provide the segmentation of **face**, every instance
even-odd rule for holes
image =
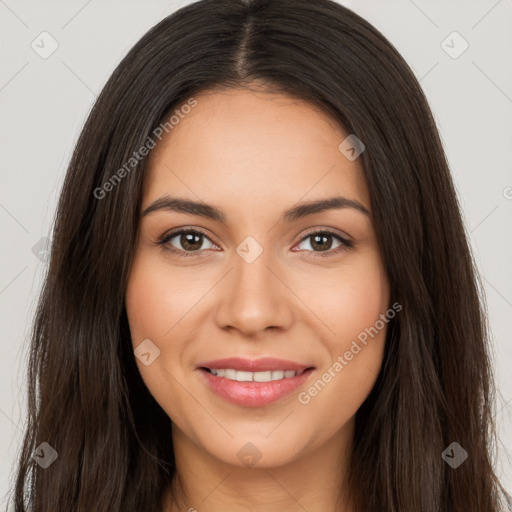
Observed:
[[[194,97],[196,102],[151,152],[143,193],[139,240],[127,287],[126,306],[138,368],[149,391],[172,420],[174,443],[178,438],[209,457],[237,467],[253,459],[262,467],[276,467],[293,461],[341,438],[353,426],[354,416],[375,383],[383,357],[389,288],[371,219],[371,205],[359,159],[349,158],[337,147],[348,137],[334,120],[311,105],[285,96],[244,90],[208,91]],[[338,198],[330,204],[312,204]]]

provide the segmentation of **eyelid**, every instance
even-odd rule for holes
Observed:
[[[316,234],[330,234],[334,236],[339,237],[342,241],[347,242],[352,242],[351,237],[347,234],[338,230],[324,226],[312,228],[302,235],[300,239],[299,238],[299,243],[303,241],[304,239]]]
[[[204,230],[202,228],[198,228],[193,226],[182,226],[182,227],[170,229],[160,236],[160,240],[173,238],[175,236],[184,232],[196,232],[203,235],[207,238],[213,243],[214,243],[209,234]],[[217,245],[219,244],[214,244]]]

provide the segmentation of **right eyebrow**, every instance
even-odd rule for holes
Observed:
[[[147,208],[143,211],[142,216],[143,217],[155,211],[161,210],[165,210],[191,214],[208,218],[224,223],[225,223],[225,215],[218,209],[205,203],[197,202],[180,198],[175,198],[165,195],[154,202]]]

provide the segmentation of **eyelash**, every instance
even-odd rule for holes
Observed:
[[[169,245],[167,245],[170,240],[179,235],[186,234],[195,234],[203,236],[209,240],[212,244],[216,245],[205,233],[197,229],[184,228],[168,233],[164,233],[157,243],[164,250],[180,257],[200,257],[199,253],[203,250],[193,251],[186,251],[175,248]],[[312,252],[316,255],[314,256],[323,258],[335,255],[344,250],[349,250],[353,248],[353,243],[330,230],[326,229],[321,229],[309,233],[302,238],[299,242],[299,244],[306,240],[306,239],[319,234],[325,234],[330,235],[337,239],[341,244],[339,247],[325,251],[305,251],[308,252]]]

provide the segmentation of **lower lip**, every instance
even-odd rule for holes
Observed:
[[[207,383],[213,391],[230,402],[247,407],[261,407],[277,401],[290,394],[298,388],[307,380],[313,369],[309,368],[298,376],[267,382],[241,382],[221,377],[215,376],[203,369],[199,369],[200,373],[205,377]]]

